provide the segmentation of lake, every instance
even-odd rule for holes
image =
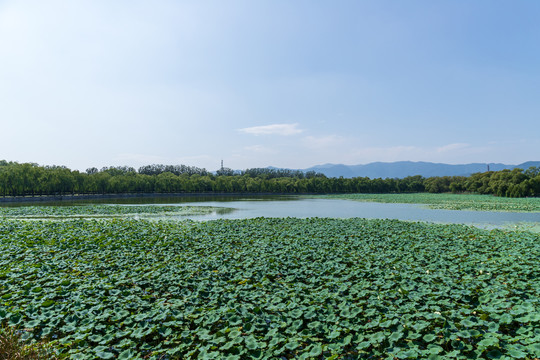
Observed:
[[[77,205],[100,204],[150,205],[207,206],[223,208],[208,215],[194,215],[178,217],[168,216],[166,218],[202,220],[227,219],[240,219],[262,217],[295,217],[299,218],[316,217],[347,218],[356,217],[374,219],[394,219],[410,221],[422,221],[438,223],[455,223],[472,225],[484,228],[498,228],[507,227],[518,224],[528,227],[540,227],[540,212],[532,213],[449,210],[429,209],[426,205],[366,202],[336,199],[321,199],[305,198],[293,195],[279,196],[238,196],[234,195],[218,196],[203,196],[159,197],[71,201],[32,204],[38,206],[43,205],[66,206]],[[23,204],[12,204],[16,206],[27,206],[31,204]]]
[[[456,223],[472,225],[484,228],[490,228],[507,227],[517,223],[521,223],[532,226],[540,226],[540,212],[531,213],[448,210],[429,209],[425,205],[364,202],[335,199],[313,199],[290,195],[288,196],[197,196],[169,197],[91,200],[74,202],[58,202],[39,205],[47,205],[102,204],[112,204],[183,205],[220,207],[224,209],[207,215],[198,215],[178,217],[180,219],[206,220],[221,219],[240,219],[262,217],[296,217],[300,218],[315,217],[349,218],[354,217],[378,219],[394,219],[410,221],[424,221],[438,223]]]

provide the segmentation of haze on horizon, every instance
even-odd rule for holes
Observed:
[[[238,169],[261,167],[305,168],[324,163],[362,164],[379,161],[426,161],[459,164],[477,162],[515,164],[539,159],[540,37],[540,1],[511,2],[486,0],[406,1],[240,1],[129,1],[5,0],[0,2],[0,159],[46,165],[64,165],[73,169],[125,165],[136,167],[153,163],[190,165],[215,170],[223,159],[227,167]]]

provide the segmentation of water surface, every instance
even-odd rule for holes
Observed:
[[[167,218],[202,220],[225,219],[240,219],[262,217],[295,217],[299,218],[318,217],[345,218],[394,219],[410,221],[421,221],[439,223],[455,223],[473,225],[485,228],[494,228],[507,227],[519,224],[529,227],[540,227],[540,213],[497,212],[479,211],[429,209],[426,205],[364,202],[341,199],[312,199],[295,196],[228,196],[199,196],[143,198],[88,200],[73,202],[41,203],[36,205],[52,205],[67,206],[89,204],[121,204],[146,205],[209,206],[221,208],[207,215],[167,216]]]

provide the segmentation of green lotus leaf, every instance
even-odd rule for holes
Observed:
[[[383,341],[386,337],[382,331],[381,331],[369,336],[370,343],[377,344]]]
[[[381,327],[386,328],[390,327],[392,325],[392,321],[388,320],[386,321],[385,321],[381,323],[380,324]]]
[[[285,341],[285,338],[280,336],[276,336],[271,339],[268,344],[269,347],[273,348],[280,343]]]
[[[291,317],[296,319],[302,316],[303,312],[303,311],[299,309],[295,309],[291,311],[290,310],[289,314]]]
[[[171,335],[173,331],[173,329],[169,327],[165,328],[163,327],[158,329],[158,333],[163,337],[167,337]]]
[[[215,359],[219,357],[220,353],[216,351],[212,351],[208,352],[204,351],[200,353],[198,357],[200,359],[206,360]]]
[[[291,324],[292,332],[294,332],[298,331],[303,327],[304,321],[301,319],[295,319]]]
[[[118,355],[118,359],[125,360],[129,360],[135,358],[136,354],[136,352],[132,349],[128,349],[123,351]]]
[[[243,319],[236,315],[233,315],[233,316],[229,318],[229,323],[233,326],[237,326],[241,324]]]
[[[319,356],[322,352],[322,348],[320,344],[313,344],[310,349],[309,352],[309,356],[314,357],[315,357]]]
[[[389,338],[390,341],[395,342],[402,338],[403,337],[403,333],[398,331],[399,332],[395,332],[390,335]]]
[[[139,314],[138,314],[132,317],[134,321],[139,322],[140,322],[146,319],[149,316],[145,313],[141,313]]]
[[[293,350],[297,349],[300,345],[297,341],[289,341],[286,345],[285,343],[285,348],[289,350]]]
[[[40,335],[43,337],[47,337],[48,336],[53,332],[53,328],[49,327],[44,327],[46,328],[43,328]]]
[[[259,346],[255,338],[251,337],[246,338],[245,340],[246,348],[250,350],[254,350],[259,348]]]
[[[435,355],[444,352],[444,349],[442,347],[434,345],[428,345],[428,353],[432,355]]]
[[[100,340],[100,344],[105,345],[103,344],[108,344],[115,339],[115,335],[111,333],[108,333],[103,336],[101,342]]]
[[[321,326],[322,325],[321,322],[317,321],[313,321],[315,322],[312,322],[308,324],[308,328],[313,329],[315,329]]]
[[[87,338],[90,340],[97,343],[101,342],[103,339],[103,337],[99,335],[91,335]]]
[[[328,336],[329,339],[334,339],[340,336],[341,332],[335,330],[331,332]]]
[[[499,339],[495,337],[485,337],[484,339],[479,342],[478,342],[477,346],[481,349],[485,349],[491,347],[498,347],[499,345]]]
[[[337,342],[341,347],[347,346],[351,343],[353,335],[348,335],[338,340]]]
[[[228,337],[232,339],[236,338],[240,336],[241,336],[242,332],[237,329],[235,329],[231,330],[228,334]]]
[[[254,327],[252,323],[247,323],[242,327],[243,331],[249,333],[253,331],[254,329]]]
[[[37,327],[40,323],[42,321],[38,320],[32,320],[27,322],[23,325],[27,328],[32,328]]]
[[[350,318],[352,318],[356,317],[360,314],[362,313],[362,308],[358,307],[356,308],[354,308],[350,310]]]
[[[363,341],[359,343],[358,344],[356,347],[358,350],[362,350],[370,347],[371,346],[371,342],[369,341]]]
[[[102,351],[100,352],[96,352],[96,356],[101,359],[112,359],[116,356],[113,353],[109,352]]]
[[[84,360],[94,358],[94,356],[86,355],[88,354],[76,353],[72,353],[70,356],[71,359],[82,360]]]
[[[0,295],[13,294],[9,299],[0,299],[0,322],[33,330],[35,339],[50,337],[52,346],[74,358],[96,359],[97,355],[89,344],[104,346],[102,353],[138,357],[195,358],[219,353],[218,358],[311,358],[341,356],[378,359],[392,356],[396,358],[499,358],[526,355],[524,359],[537,357],[538,304],[533,301],[537,296],[537,260],[540,253],[540,237],[530,232],[487,231],[466,226],[402,222],[394,220],[337,219],[258,219],[197,222],[169,222],[126,219],[105,220],[27,221],[0,219]],[[318,356],[309,355],[317,344],[324,350]],[[47,301],[53,301],[50,306],[41,306]]]
[[[395,356],[400,359],[414,359],[418,358],[418,354],[416,351],[412,350],[401,350],[403,351],[399,351]]]
[[[76,332],[78,328],[72,325],[67,325],[60,328],[61,332],[67,333],[71,333]]]
[[[499,324],[498,324],[495,322],[490,322],[488,325],[488,330],[491,332],[495,332],[499,331]]]
[[[32,332],[28,331],[25,331],[21,334],[20,339],[23,341],[27,341],[33,338],[34,334]]]
[[[48,300],[44,301],[40,306],[45,308],[53,306],[56,302],[53,300]]]
[[[98,358],[105,359],[110,359],[115,357],[115,355],[109,351],[106,351],[110,349],[109,348],[105,346],[98,346],[94,348],[93,347],[93,351]]]
[[[472,333],[470,331],[466,330],[458,331],[456,335],[462,338],[470,338],[472,337]]]
[[[512,349],[507,352],[512,358],[521,359],[526,358],[527,354],[524,352],[520,350],[514,349]]]
[[[519,317],[515,318],[515,321],[519,323],[528,323],[532,321],[532,318],[530,314],[526,314],[526,315]]]
[[[461,324],[466,327],[472,327],[476,325],[476,323],[471,321],[467,319],[461,321]]]
[[[510,314],[506,313],[507,314],[503,314],[499,319],[499,322],[502,324],[509,324],[513,321],[513,317]]]
[[[130,335],[130,337],[138,339],[140,339],[146,335],[146,330],[142,328],[136,328]]]
[[[415,323],[412,326],[415,330],[420,331],[421,331],[430,325],[428,322],[424,321],[419,321]]]
[[[540,357],[540,342],[536,342],[538,343],[529,344],[527,347],[528,350],[537,357]]]
[[[492,349],[486,353],[487,358],[492,359],[501,359],[503,356],[502,352],[500,350],[496,349]]]
[[[340,316],[343,317],[348,318],[352,317],[352,315],[349,308],[348,307],[344,309],[340,312]]]

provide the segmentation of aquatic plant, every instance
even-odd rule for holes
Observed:
[[[529,232],[487,231],[464,226],[401,222],[393,220],[259,218],[247,220],[223,220],[204,222],[157,222],[123,219],[101,220],[73,220],[60,222],[0,220],[0,321],[2,325],[23,329],[22,340],[33,341],[50,338],[58,354],[74,359],[182,359],[189,358],[212,359],[316,359],[396,358],[400,359],[491,358],[532,358],[540,356],[540,236]]]

